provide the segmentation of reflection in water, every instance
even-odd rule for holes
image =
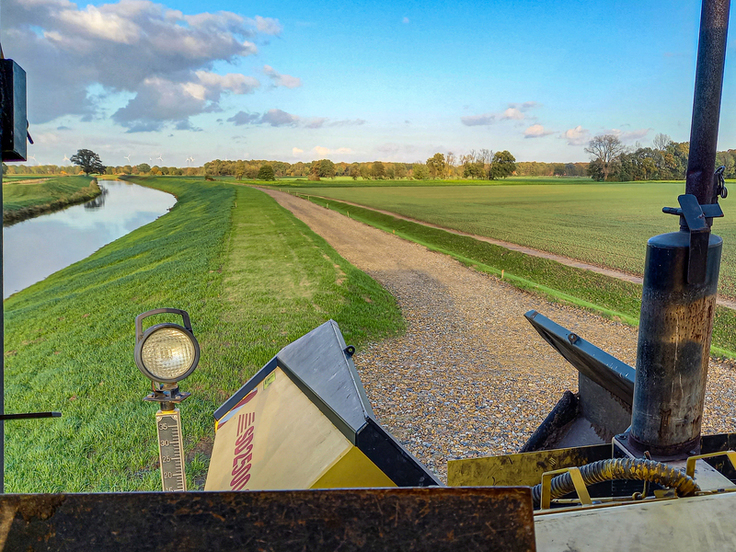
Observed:
[[[4,298],[41,280],[61,269],[87,257],[103,246],[154,220],[168,211],[177,202],[173,195],[134,184],[106,180],[105,193],[90,204],[74,206],[64,210],[25,221],[4,229],[3,243],[4,271],[3,294]]]
[[[105,198],[108,193],[108,189],[100,185],[101,194],[94,199],[85,203],[84,206],[85,209],[98,209],[104,207],[105,203]]]

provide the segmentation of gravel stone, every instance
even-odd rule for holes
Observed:
[[[573,307],[553,303],[515,288],[494,276],[475,271],[448,257],[285,193],[268,190],[272,196],[331,244],[344,258],[373,277],[395,296],[409,327],[404,336],[370,344],[353,358],[377,418],[405,447],[445,482],[447,460],[514,453],[524,444],[567,389],[577,391],[577,371],[550,347],[522,316],[530,309],[534,309],[628,364],[635,366],[637,329]],[[711,360],[702,433],[736,432],[736,363]]]

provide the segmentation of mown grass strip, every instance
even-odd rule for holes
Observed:
[[[188,310],[202,349],[200,367],[181,386],[194,395],[181,406],[189,488],[202,488],[214,434],[212,412],[281,347],[329,318],[337,320],[348,341],[355,344],[401,331],[403,322],[393,298],[371,279],[344,261],[322,240],[264,193],[239,186],[165,177],[142,182],[177,195],[178,203],[168,214],[105,247],[89,257],[6,300],[5,363],[6,412],[61,410],[62,418],[6,423],[6,491],[11,492],[54,492],[160,490],[153,405],[141,401],[151,387],[133,363],[135,315],[164,305]],[[167,315],[155,321],[177,320]]]
[[[62,209],[68,206],[90,200],[101,193],[96,179],[91,177],[76,176],[68,177],[4,180],[2,189],[3,195],[3,224],[7,226],[42,214]]]
[[[635,326],[638,325],[642,290],[641,285],[619,280],[590,271],[566,266],[552,260],[525,255],[496,245],[426,226],[372,210],[342,203],[338,201],[310,196],[309,200],[317,204],[342,213],[360,221],[420,244],[430,249],[447,254],[466,264],[499,276],[503,270],[505,280],[520,288],[541,294],[551,300],[576,305]],[[717,307],[712,342],[712,355],[736,358],[736,313],[729,308]]]

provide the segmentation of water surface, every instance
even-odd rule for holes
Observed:
[[[23,289],[61,269],[87,257],[103,246],[156,219],[167,212],[177,202],[173,195],[149,188],[120,181],[101,181],[100,186],[105,192],[92,201],[18,223],[3,230],[3,298]]]

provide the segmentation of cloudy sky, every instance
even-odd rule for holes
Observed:
[[[256,4],[232,0],[166,0],[167,4],[142,0],[81,4],[66,0],[1,0],[0,37],[5,56],[15,60],[28,72],[28,110],[35,162],[59,164],[82,147],[97,151],[106,165],[149,163],[186,167],[190,156],[198,166],[211,159],[268,159],[295,162],[327,157],[335,161],[418,161],[438,152],[465,153],[472,149],[507,149],[522,161],[587,161],[583,148],[594,134],[615,133],[627,144],[649,145],[657,133],[669,134],[676,142],[689,140],[700,2],[696,0],[590,0],[464,2],[363,0],[359,2],[264,0]],[[733,9],[721,116],[719,149],[736,148],[736,42]]]

